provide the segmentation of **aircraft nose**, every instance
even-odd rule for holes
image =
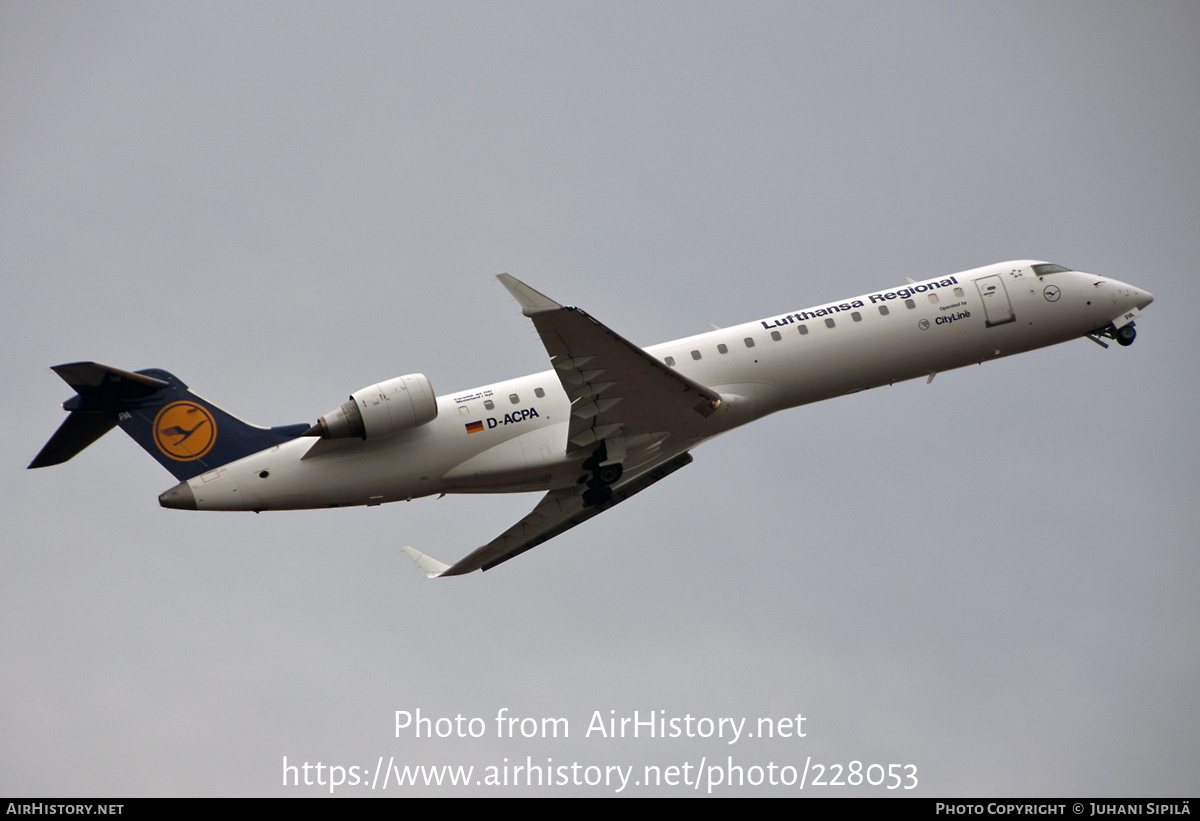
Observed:
[[[1147,291],[1124,282],[1113,279],[1098,278],[1095,282],[1096,287],[1111,294],[1113,305],[1124,311],[1134,308],[1140,311],[1153,302],[1154,296]]]

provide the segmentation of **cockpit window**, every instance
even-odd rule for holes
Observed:
[[[1037,276],[1041,276],[1049,274],[1068,272],[1073,270],[1056,264],[1043,263],[1045,264],[1036,264],[1032,266],[1033,273]]]

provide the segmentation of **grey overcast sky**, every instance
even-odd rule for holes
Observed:
[[[1197,408],[1200,229],[1200,8],[1194,2],[914,3],[30,3],[1,0],[0,26],[0,271],[3,277],[3,564],[0,584],[0,795],[327,795],[329,786],[284,787],[284,761],[372,769],[378,763],[475,766],[469,787],[411,788],[381,794],[612,795],[613,786],[477,787],[488,766],[573,765],[743,766],[916,764],[917,795],[1195,795],[1200,784]],[[780,414],[697,449],[695,464],[628,503],[488,574],[429,582],[400,553],[405,543],[453,560],[499,533],[533,506],[537,495],[429,499],[368,509],[262,514],[201,514],[160,509],[155,496],[175,481],[117,431],[60,468],[24,470],[60,422],[69,390],[47,366],[85,358],[128,369],[166,367],[223,407],[259,424],[310,422],[365,384],[423,371],[441,394],[546,368],[537,334],[493,275],[506,270],[644,345],[992,262],[1030,256],[1125,280],[1156,294],[1132,348],[1103,350],[1086,340]],[[804,738],[601,738],[589,721],[636,712],[670,718],[804,718]],[[395,711],[487,720],[480,739],[396,737]],[[494,716],[568,719],[568,739],[496,738]],[[764,786],[718,787],[719,795],[898,794],[881,788]],[[695,794],[690,788],[629,786],[624,794]]]

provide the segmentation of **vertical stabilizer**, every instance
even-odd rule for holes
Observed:
[[[187,385],[170,373],[157,369],[129,372],[92,362],[77,362],[52,367],[77,393],[62,405],[71,414],[28,467],[32,468],[49,466],[69,460],[115,426],[119,426],[180,481],[302,435],[310,426],[303,424],[263,428],[246,423],[189,391]]]

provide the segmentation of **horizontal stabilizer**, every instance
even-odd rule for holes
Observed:
[[[110,395],[115,398],[128,399],[139,398],[151,395],[171,384],[167,381],[143,374],[134,373],[88,361],[52,366],[52,370],[58,375],[82,396],[97,395]]]
[[[117,424],[109,413],[122,403],[139,400],[155,394],[169,386],[169,382],[154,377],[130,372],[89,361],[54,365],[51,369],[78,393],[63,405],[71,413],[30,464],[28,468],[38,468],[64,463],[92,444]]]
[[[38,468],[64,463],[89,446],[114,427],[115,423],[105,413],[76,411],[71,413],[27,468]]]

